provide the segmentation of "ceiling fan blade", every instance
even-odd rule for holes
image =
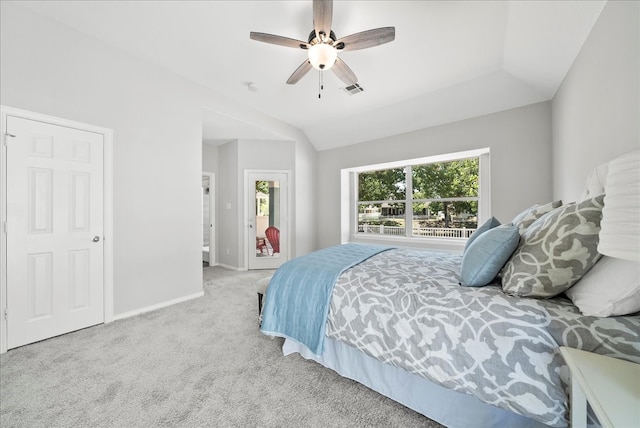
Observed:
[[[293,73],[289,78],[286,83],[289,84],[295,84],[305,75],[312,69],[312,66],[308,60],[305,60]]]
[[[313,0],[313,19],[316,36],[319,40],[323,40],[329,38],[331,31],[333,4],[333,0]]]
[[[309,45],[305,42],[298,40],[280,36],[265,33],[255,32],[250,32],[250,38],[253,40],[282,46],[296,48],[307,49]]]
[[[342,38],[336,41],[334,45],[336,49],[346,51],[363,49],[379,45],[393,41],[395,38],[395,27],[383,27],[353,34]]]
[[[347,85],[351,85],[357,83],[358,80],[357,77],[350,67],[347,66],[346,63],[339,58],[337,58],[331,70],[333,70],[337,77],[341,80]]]

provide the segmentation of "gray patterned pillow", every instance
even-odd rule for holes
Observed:
[[[505,292],[513,295],[533,297],[551,297],[563,292],[580,279],[601,257],[597,250],[598,238],[604,194],[577,204],[573,203],[558,208],[537,219],[525,232],[518,247],[502,271],[502,287]]]
[[[542,205],[537,204],[523,211],[514,218],[512,222],[513,225],[518,227],[520,235],[523,235],[527,228],[531,225],[539,218],[545,214],[561,206],[563,201],[559,200]]]

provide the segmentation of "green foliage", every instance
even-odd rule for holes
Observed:
[[[392,169],[359,173],[359,181],[358,185],[359,189],[359,201],[390,200],[401,200],[405,199],[405,190],[406,186],[405,177],[405,172],[402,167],[397,169]]]
[[[413,186],[414,198],[419,199],[425,198],[434,199],[439,198],[466,197],[477,196],[478,192],[478,171],[479,169],[478,158],[473,158],[456,161],[445,162],[422,165],[413,167]]]
[[[478,197],[479,158],[470,158],[453,161],[412,166],[412,174],[413,200],[420,199],[438,199],[468,197]],[[404,168],[367,172],[359,174],[359,201],[388,200],[401,200],[405,198],[406,185]],[[413,212],[418,214],[445,212],[445,225],[449,226],[449,218],[455,213],[477,213],[477,201],[441,201],[439,202],[413,202]]]
[[[270,192],[270,181],[256,181],[256,193],[261,192],[268,197]],[[269,199],[262,199],[259,201],[259,205],[257,209],[258,215],[267,216],[269,215]]]
[[[421,165],[413,167],[413,199],[432,199],[466,197],[478,197],[478,182],[479,162],[478,158],[471,158],[462,160]],[[432,202],[428,207],[431,212],[443,211],[445,215],[445,221],[448,226],[450,211],[457,213],[477,213],[477,201],[456,201],[444,202]]]
[[[269,194],[269,181],[256,181],[256,191],[264,194],[267,195]]]

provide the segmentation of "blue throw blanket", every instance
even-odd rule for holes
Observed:
[[[325,331],[331,296],[335,284],[340,274],[349,268],[379,253],[392,248],[377,245],[343,244],[310,253],[287,262],[276,271],[268,286],[262,320],[261,331],[265,334],[293,339],[305,345],[317,355],[321,355],[323,350]]]

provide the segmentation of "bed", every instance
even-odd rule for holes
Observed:
[[[536,296],[535,284],[518,279],[525,268],[518,267],[518,257],[528,260],[527,246],[559,219],[576,215],[590,219],[596,234],[599,228],[594,219],[601,217],[602,196],[591,198],[600,191],[592,189],[583,196],[584,201],[575,204],[535,206],[514,220],[514,224],[488,226],[494,237],[509,231],[514,248],[509,250],[507,262],[497,261],[498,271],[480,286],[468,286],[467,251],[480,245],[489,232],[483,231],[463,254],[439,253],[412,249],[350,244],[324,249],[289,262],[275,273],[267,291],[261,330],[266,334],[284,337],[283,354],[298,353],[363,384],[447,426],[455,427],[506,426],[532,427],[541,426],[563,427],[568,425],[568,370],[557,348],[567,346],[640,363],[640,315],[634,306],[625,309],[629,314],[610,316],[584,315],[589,310],[577,306],[564,291],[551,296]],[[601,259],[599,253],[589,256],[586,243],[577,250],[575,242],[564,253],[573,252],[583,270],[565,291],[586,278]],[[500,240],[498,248],[505,249],[505,242]],[[536,281],[541,268],[537,266]]]

